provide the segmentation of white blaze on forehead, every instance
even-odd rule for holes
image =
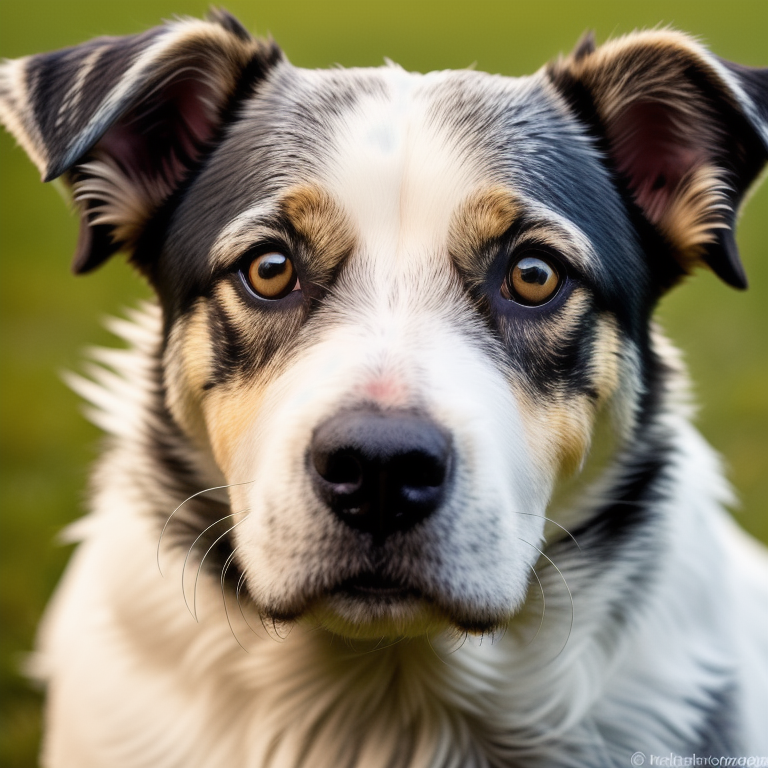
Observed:
[[[430,108],[434,105],[433,88],[450,73],[415,74],[393,67],[381,70],[387,91],[362,97],[340,126],[326,181],[356,226],[362,247],[369,253],[387,253],[391,259],[404,255],[412,248],[428,246],[425,252],[441,251],[446,241],[451,217],[462,201],[481,181],[480,169],[463,156],[454,134],[430,117]]]

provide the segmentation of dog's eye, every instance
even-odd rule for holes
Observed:
[[[554,297],[557,293],[562,281],[560,272],[553,261],[544,254],[537,251],[528,251],[521,257],[512,262],[500,292],[505,298],[527,306],[536,306],[544,304]]]
[[[280,299],[299,287],[296,271],[290,258],[277,251],[271,251],[260,255],[253,259],[244,272],[248,282],[253,291],[259,296],[266,299]]]

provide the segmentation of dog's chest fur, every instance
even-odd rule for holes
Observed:
[[[765,556],[732,525],[721,507],[730,499],[715,456],[689,424],[684,371],[651,317],[658,299],[696,266],[707,266],[733,286],[746,286],[733,237],[736,211],[768,156],[766,74],[721,62],[683,34],[641,33],[597,48],[586,38],[572,56],[519,80],[466,71],[412,75],[393,65],[371,70],[306,71],[292,67],[273,43],[254,40],[228,15],[216,11],[210,21],[180,21],[131,38],[111,39],[3,65],[0,114],[48,178],[65,174],[83,218],[75,271],[89,271],[122,247],[156,290],[158,302],[113,325],[131,348],[97,352],[91,380],[71,378],[111,438],[94,476],[92,513],[72,533],[82,541],[43,626],[38,671],[49,682],[47,766],[443,767],[626,765],[633,753],[735,755],[766,749],[761,723],[768,683],[765,628],[753,608],[766,600]]]

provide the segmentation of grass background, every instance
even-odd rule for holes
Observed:
[[[74,279],[67,269],[76,239],[76,222],[54,188],[41,186],[34,168],[6,134],[0,137],[0,294],[2,365],[0,409],[2,448],[0,562],[2,636],[0,640],[0,765],[9,768],[35,765],[40,725],[40,697],[18,674],[18,667],[31,644],[36,623],[70,552],[54,544],[57,531],[81,513],[88,464],[97,452],[98,432],[80,416],[77,398],[60,382],[59,371],[78,367],[79,349],[87,343],[113,343],[96,321],[149,293],[119,257],[90,277]],[[288,0],[272,4],[230,0],[225,5],[254,32],[272,34],[297,66],[380,65],[385,55],[407,68],[424,71],[475,64],[479,69],[511,75],[530,73],[559,52],[567,52],[586,28],[594,28],[599,40],[637,28],[669,24],[700,36],[718,55],[750,65],[768,65],[768,2],[761,0],[630,2],[602,0],[515,2],[351,2]],[[723,455],[743,506],[735,512],[744,527],[767,541],[768,444],[768,184],[752,198],[742,218],[738,239],[752,286],[746,294],[732,291],[704,272],[663,301],[659,317],[673,339],[685,350],[701,406],[698,421],[702,430]],[[97,0],[0,0],[0,55],[10,58],[75,44],[96,35],[136,33],[176,14],[203,15],[209,4],[203,0],[132,0],[122,3]]]

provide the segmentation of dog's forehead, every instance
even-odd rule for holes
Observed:
[[[518,194],[547,205],[572,218],[576,218],[569,182],[584,178],[585,171],[600,175],[602,170],[592,146],[543,73],[518,79],[465,70],[416,74],[392,65],[376,69],[322,70],[281,69],[245,109],[246,118],[233,133],[241,140],[247,163],[261,166],[261,172],[282,184],[315,178],[330,186],[335,196],[366,225],[380,222],[382,205],[407,215],[409,203],[430,201],[433,214],[451,212],[481,185],[504,184]]]

